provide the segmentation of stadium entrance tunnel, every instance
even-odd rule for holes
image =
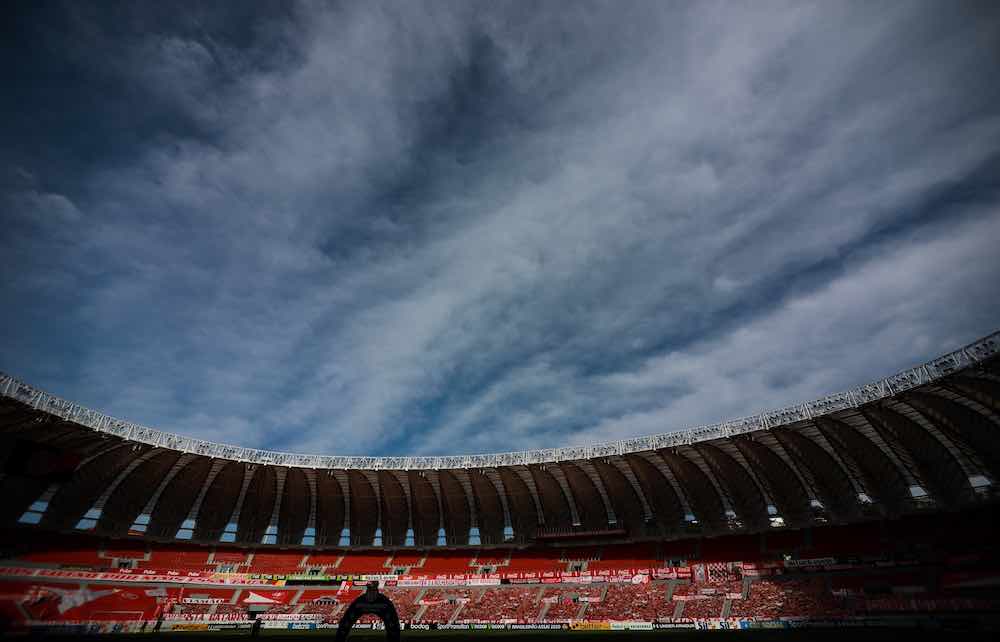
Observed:
[[[364,615],[374,615],[380,618],[384,625],[385,639],[391,642],[400,642],[400,625],[398,615],[394,605],[389,598],[379,592],[377,582],[372,582],[368,584],[366,592],[354,600],[341,618],[336,635],[336,642],[346,642],[352,628],[358,619]]]

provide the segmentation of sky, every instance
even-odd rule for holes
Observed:
[[[0,53],[5,88],[0,103],[0,370],[57,395],[147,426],[215,441],[293,452],[378,455],[483,453],[589,443],[682,429],[806,401],[892,374],[1000,329],[1000,6],[994,2],[589,2],[17,2],[5,4]]]

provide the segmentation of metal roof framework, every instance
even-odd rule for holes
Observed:
[[[1000,353],[1000,330],[964,347],[907,370],[861,386],[815,400],[734,420],[664,433],[588,445],[501,453],[434,456],[351,456],[286,453],[212,442],[162,431],[113,417],[45,392],[0,372],[0,395],[23,403],[35,409],[97,431],[147,445],[200,455],[254,464],[320,469],[393,470],[469,469],[554,463],[613,456],[691,445],[701,442],[775,428],[860,407],[939,380],[955,372],[971,367]]]

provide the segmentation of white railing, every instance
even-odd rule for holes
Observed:
[[[625,454],[687,444],[772,428],[860,406],[934,381],[1000,353],[1000,330],[967,346],[910,369],[871,383],[812,401],[730,421],[671,432],[590,445],[503,453],[444,456],[346,456],[285,453],[216,443],[164,432],[115,418],[39,390],[0,372],[0,396],[11,398],[44,412],[98,431],[145,444],[208,456],[259,464],[328,469],[425,469],[480,468],[555,462]]]

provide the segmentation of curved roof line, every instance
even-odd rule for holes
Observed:
[[[27,404],[33,408],[98,431],[145,444],[201,455],[258,464],[325,469],[391,469],[396,470],[425,469],[477,468],[559,462],[632,453],[688,444],[772,428],[860,406],[935,381],[1000,353],[1000,329],[966,346],[922,364],[874,382],[812,401],[729,421],[671,432],[582,446],[501,453],[442,456],[347,456],[286,453],[216,443],[161,431],[112,417],[37,389],[4,373],[0,373],[0,395]]]

